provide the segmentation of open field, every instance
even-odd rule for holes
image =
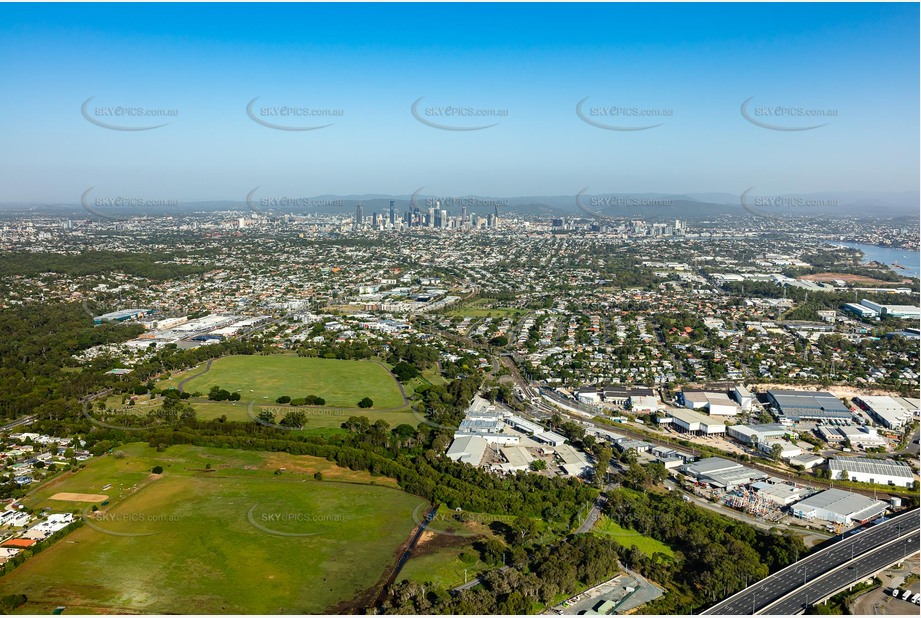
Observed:
[[[465,569],[467,581],[474,578],[480,572],[491,568],[480,560],[470,541],[464,541],[463,545],[442,546],[429,548],[425,545],[439,543],[438,534],[428,533],[429,537],[424,544],[420,538],[419,555],[414,556],[407,561],[398,577],[401,581],[405,579],[423,584],[430,583],[449,589],[465,583]]]
[[[651,537],[643,535],[641,533],[622,527],[612,520],[605,516],[601,516],[592,532],[610,537],[618,543],[626,548],[636,545],[638,549],[646,555],[651,556],[658,552],[666,555],[670,557],[674,557],[674,552],[670,547],[659,541]]]
[[[315,613],[348,611],[350,602],[380,581],[397,557],[398,549],[416,525],[411,514],[426,501],[393,488],[394,480],[339,468],[322,458],[173,445],[162,454],[142,443],[122,447],[123,456],[105,455],[82,470],[41,488],[23,502],[34,508],[49,506],[60,511],[63,503],[51,499],[62,492],[81,494],[111,483],[112,502],[82,527],[0,579],[0,595],[23,593],[30,599],[18,612],[49,613],[55,606],[66,605],[69,613]],[[155,464],[165,468],[162,476],[148,473]],[[324,481],[313,480],[316,471],[323,472]],[[81,512],[88,503],[72,503]]]
[[[407,408],[402,411],[380,411],[373,409],[362,409],[358,408],[347,410],[330,409],[325,407],[306,406],[292,407],[264,401],[253,404],[251,411],[247,402],[221,402],[189,400],[195,409],[199,420],[210,420],[225,416],[231,421],[250,422],[265,408],[275,413],[278,420],[289,410],[296,410],[306,414],[307,420],[304,430],[337,428],[351,416],[366,416],[372,423],[378,420],[385,420],[392,427],[403,423],[415,426],[420,422]]]
[[[516,317],[525,313],[526,311],[522,309],[505,308],[493,306],[496,301],[489,299],[480,298],[464,304],[456,308],[446,312],[446,315],[460,317],[493,317],[497,318],[512,317]]]
[[[229,421],[240,422],[252,422],[265,407],[274,413],[279,421],[288,411],[297,410],[303,413],[307,419],[304,429],[297,431],[308,435],[330,435],[343,432],[340,425],[351,416],[366,416],[371,423],[382,419],[392,427],[402,424],[417,426],[420,421],[407,407],[392,411],[360,408],[338,409],[319,406],[304,406],[294,407],[278,404],[265,399],[249,402],[210,401],[204,398],[191,398],[186,401],[195,409],[198,420],[212,420],[224,417]],[[134,406],[112,405],[120,414],[136,414],[143,417],[160,408],[162,401],[149,402],[145,400]]]
[[[374,409],[395,409],[405,404],[396,379],[382,366],[372,361],[354,361],[301,357],[288,355],[250,356],[241,355],[214,359],[209,370],[205,371],[207,364],[197,367],[158,383],[159,388],[178,387],[181,382],[185,391],[207,393],[215,384],[231,392],[240,392],[243,403],[259,398],[274,403],[279,396],[286,395],[294,398],[315,395],[323,397],[329,407],[357,408],[358,401],[367,396],[374,401]]]

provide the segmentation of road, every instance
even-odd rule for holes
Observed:
[[[811,582],[824,579],[829,572],[837,572],[838,568],[855,560],[877,556],[877,549],[896,539],[917,538],[919,523],[919,511],[915,509],[853,535],[810,555],[724,600],[702,613],[708,615],[751,615],[776,603],[786,596],[801,589],[813,595],[820,593],[820,588],[810,591],[807,585]],[[877,557],[883,560],[888,554],[888,549]],[[876,562],[869,560],[862,566],[867,568]],[[792,613],[773,609],[771,613]],[[912,551],[918,551],[916,539]],[[819,595],[813,602],[825,598]],[[900,551],[905,551],[904,545],[900,545]],[[802,598],[797,594],[796,599]]]
[[[855,560],[833,570],[812,582],[759,611],[758,614],[787,615],[800,613],[807,607],[831,596],[843,589],[873,575],[879,571],[906,558],[913,552],[917,552],[921,538],[921,533],[916,531],[899,539],[860,556]]]
[[[31,415],[23,417],[1,426],[0,427],[0,432],[5,432],[19,426],[29,424],[33,422],[37,417],[37,415]]]
[[[607,497],[605,493],[601,493],[593,504],[588,514],[585,519],[574,534],[580,534],[590,532],[602,514],[602,510],[607,502]],[[616,485],[609,485],[604,488],[604,492],[611,491]]]

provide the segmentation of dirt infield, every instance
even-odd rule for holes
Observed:
[[[108,495],[96,494],[75,493],[69,492],[61,492],[51,496],[49,499],[54,500],[77,502],[101,502],[108,499]]]

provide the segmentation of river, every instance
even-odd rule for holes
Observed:
[[[893,271],[906,276],[921,278],[921,253],[907,249],[882,247],[858,243],[836,241],[830,244],[862,250],[864,262],[876,261],[888,265]],[[895,268],[891,266],[895,262],[905,268]]]

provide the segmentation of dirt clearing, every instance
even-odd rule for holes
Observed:
[[[76,502],[86,502],[91,503],[104,501],[108,499],[108,495],[64,492],[53,494],[49,499],[54,500]]]

